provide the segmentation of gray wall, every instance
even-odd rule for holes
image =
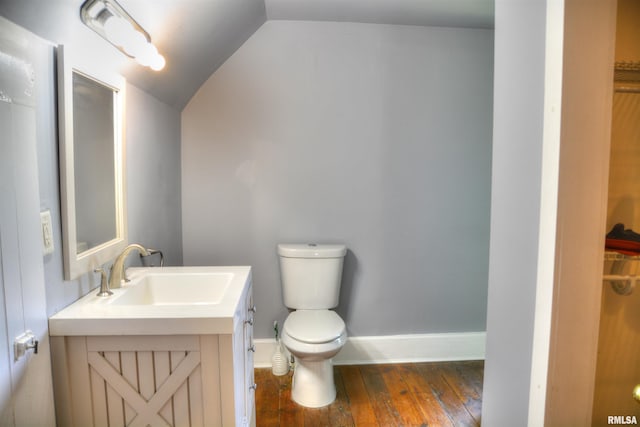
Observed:
[[[348,248],[339,310],[352,336],[485,330],[488,262],[490,183],[491,165],[493,31],[481,30],[312,22],[268,21],[204,84],[182,113],[182,169],[183,243],[185,264],[248,264],[254,267],[254,292],[258,308],[256,337],[270,337],[272,321],[287,317],[281,294],[275,245],[280,242],[344,242]]]
[[[483,424],[500,426],[515,425],[527,425],[530,389],[538,262],[541,191],[544,89],[546,4],[532,3],[512,5],[502,4],[496,6],[496,68],[494,103],[495,118],[491,220],[491,247],[485,376],[483,392]]]
[[[165,258],[165,265],[182,265],[181,201],[180,128],[180,112],[132,85],[127,85],[127,92],[127,196],[129,241],[136,242],[163,251]]]

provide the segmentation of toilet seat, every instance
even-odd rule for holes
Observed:
[[[311,344],[318,344],[331,342],[341,337],[345,331],[345,323],[336,312],[329,310],[298,310],[289,314],[284,324],[283,330],[292,338],[298,341]]]

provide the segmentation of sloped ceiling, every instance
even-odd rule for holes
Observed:
[[[494,0],[265,0],[267,15],[268,19],[352,22],[403,25],[436,26],[480,28],[493,28],[494,18]]]
[[[152,0],[119,0],[120,4],[147,30],[167,61],[167,66],[160,72],[155,72],[127,59],[113,48],[114,60],[122,62],[121,72],[129,82],[169,105],[181,110],[206,79],[222,64],[268,19],[356,22],[385,24],[493,28],[494,0]],[[99,37],[80,22],[79,9],[84,0],[0,0],[0,15],[57,44],[75,43],[82,39]]]

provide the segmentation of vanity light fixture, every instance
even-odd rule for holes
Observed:
[[[134,59],[143,66],[147,66],[156,71],[163,69],[165,65],[165,58],[158,51],[151,41],[150,35],[114,0],[87,0],[81,5],[80,14],[83,23],[108,41],[126,55]]]

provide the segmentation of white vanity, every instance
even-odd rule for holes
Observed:
[[[250,267],[155,267],[127,269],[128,282],[108,297],[97,297],[95,291],[49,318],[58,426],[97,426],[242,426],[255,425],[255,412],[252,331],[255,308],[253,304]]]

